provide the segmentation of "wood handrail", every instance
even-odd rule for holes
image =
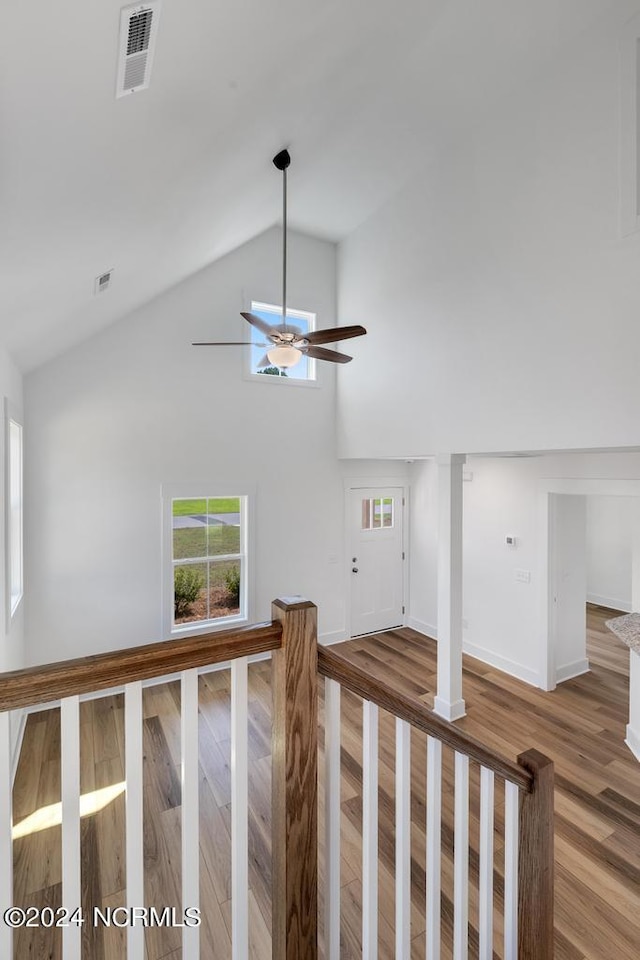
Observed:
[[[318,646],[318,670],[320,674],[339,683],[362,698],[368,700],[427,734],[435,737],[455,750],[468,756],[499,775],[515,784],[523,791],[530,792],[533,787],[534,776],[529,770],[506,758],[502,757],[468,734],[439,717],[419,701],[389,687],[346,659],[324,646]]]
[[[23,669],[0,674],[0,712],[28,706],[121,685],[126,683],[175,673],[184,670],[232,660],[236,658],[278,649],[282,646],[282,624],[274,622],[206,634],[193,635],[186,637]]]

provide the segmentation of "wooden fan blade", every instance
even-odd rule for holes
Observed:
[[[273,328],[261,318],[254,314],[249,312],[241,312],[241,316],[266,335],[269,337]]]
[[[223,345],[243,345],[263,347],[268,345],[260,343],[254,343],[250,341],[241,341],[237,342],[229,341],[225,341],[223,342],[192,342],[192,345],[214,345],[218,346]]]
[[[324,360],[336,363],[346,363],[352,360],[352,357],[323,347],[312,346],[298,348],[307,356],[320,360]]]
[[[367,332],[365,328],[359,325],[348,326],[329,328],[308,333],[303,335],[310,344],[314,344],[331,343],[346,339],[363,335]]]

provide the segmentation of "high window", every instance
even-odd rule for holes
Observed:
[[[252,325],[251,330],[251,343],[254,344],[250,352],[250,373],[261,378],[277,378],[294,382],[316,382],[316,361],[303,355],[296,365],[287,369],[281,369],[268,359],[267,354],[271,345],[266,341],[263,333]],[[298,310],[287,309],[286,319],[287,325],[297,329],[303,335],[315,329],[315,314]],[[271,326],[280,326],[282,322],[282,310],[281,306],[252,301],[250,310]]]
[[[212,626],[247,619],[247,496],[233,496],[222,497],[170,498],[167,505],[170,509],[171,561],[170,619],[172,632],[197,626]]]
[[[15,613],[23,595],[23,449],[22,424],[8,413],[5,417],[6,431],[6,506],[7,554],[6,563],[7,577],[8,615],[9,621]]]

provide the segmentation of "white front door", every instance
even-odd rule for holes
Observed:
[[[351,535],[350,571],[351,585],[351,635],[355,636],[403,625],[403,487],[385,488],[360,488],[351,490],[349,503]]]

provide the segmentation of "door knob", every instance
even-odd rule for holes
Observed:
[[[358,568],[356,567],[352,567],[352,572],[354,573],[358,573]]]

